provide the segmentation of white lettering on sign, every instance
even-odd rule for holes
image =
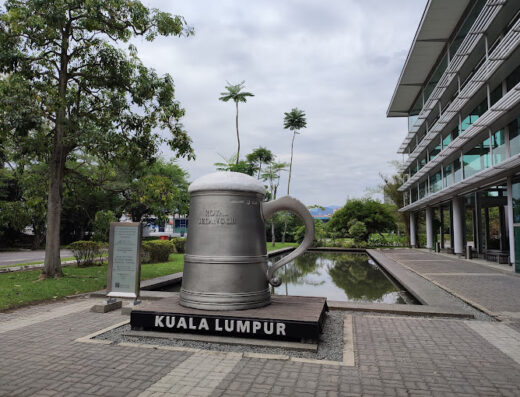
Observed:
[[[209,327],[206,319],[204,318],[202,318],[199,324],[199,328],[198,328],[199,330],[202,329],[209,331]]]
[[[261,327],[261,323],[257,321],[253,321],[253,333],[256,334],[256,333]]]
[[[155,318],[155,327],[164,327],[164,323],[163,325],[162,321],[165,316],[158,316],[158,314]]]
[[[250,333],[250,322],[246,320],[247,321],[238,320],[237,323],[237,332],[242,333]]]
[[[180,317],[179,321],[178,322],[177,328],[180,328],[187,329],[187,326],[186,321],[184,317]]]
[[[260,334],[270,335],[274,334],[284,336],[286,335],[286,324],[282,322],[267,321],[263,322],[251,320],[244,320],[224,319],[223,325],[220,319],[215,319],[213,323],[213,329],[211,329],[210,324],[206,318],[199,318],[179,316],[156,315],[155,318],[154,326],[160,328],[199,330],[227,333]]]

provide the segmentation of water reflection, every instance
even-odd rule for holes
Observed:
[[[324,296],[331,300],[359,302],[406,303],[401,292],[396,287],[385,275],[376,264],[369,262],[369,257],[363,253],[313,252],[308,252],[276,272],[282,278],[282,286],[273,289],[274,294],[313,296]]]

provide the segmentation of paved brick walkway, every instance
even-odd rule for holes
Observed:
[[[503,319],[515,319],[520,320],[520,277],[502,272],[475,262],[451,256],[427,252],[423,250],[401,249],[381,250],[382,254],[406,267],[473,305],[490,314]]]
[[[520,333],[517,328],[500,323],[460,320],[352,313],[354,366],[324,365],[287,360],[263,359],[246,355],[200,351],[194,352],[112,344],[108,345],[78,342],[77,339],[125,320],[118,312],[103,314],[93,313],[79,306],[85,300],[74,300],[23,309],[6,315],[10,325],[20,319],[20,327],[0,331],[0,396],[151,396],[157,395],[224,396],[294,396],[457,395],[465,396],[484,395],[520,396],[520,365],[516,359],[520,341]],[[42,317],[41,312],[52,313],[52,318]]]

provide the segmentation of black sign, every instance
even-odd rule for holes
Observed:
[[[301,340],[318,340],[324,318],[318,322],[306,321],[294,321],[224,316],[215,316],[178,313],[163,313],[137,310],[133,310],[131,314],[131,330],[145,330],[176,333],[188,333],[227,336],[250,338],[300,341]]]

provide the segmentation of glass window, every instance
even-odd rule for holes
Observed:
[[[418,191],[417,187],[415,187],[411,189],[412,194],[411,195],[411,202],[413,202],[417,201],[418,195]]]
[[[437,192],[441,190],[442,188],[442,180],[441,173],[440,171],[430,176],[430,189],[432,194]]]
[[[465,179],[470,177],[482,170],[490,166],[490,155],[489,157],[491,141],[489,137],[481,143],[477,145],[473,148],[469,150],[463,155],[464,173],[464,177]]]
[[[519,118],[518,118],[513,121],[513,122],[509,124],[509,134],[510,148],[510,152],[511,156],[515,155],[519,153],[520,153],[520,127]]]
[[[451,132],[451,140],[454,141],[460,134],[460,127],[458,124]]]
[[[512,190],[513,212],[513,222],[516,223],[520,223],[520,184],[519,182],[515,182],[513,183],[512,184]]]
[[[493,165],[498,164],[505,160],[506,156],[505,134],[503,130],[499,130],[492,135],[493,155]]]
[[[486,98],[477,106],[464,118],[463,119],[461,125],[461,132],[463,132],[481,116],[487,111],[487,98]]]
[[[441,149],[441,144],[439,143],[438,145],[431,149],[429,153],[430,159],[429,158],[430,162],[432,160],[440,153]]]
[[[410,168],[410,171],[412,177],[415,173],[417,173],[418,170],[417,163],[415,160],[413,164]]]
[[[453,169],[454,179],[454,183],[460,182],[462,179],[462,169],[460,159],[456,159],[453,163]]]
[[[493,106],[502,96],[502,84],[499,84],[490,94],[490,98],[491,106]]]
[[[421,92],[410,110],[408,120],[408,130],[410,131],[417,118],[419,114],[422,109],[422,92]]]
[[[444,179],[443,180],[443,185],[444,187],[448,187],[452,185],[453,181],[452,171],[453,167],[453,166],[451,163],[443,168]]]
[[[478,0],[464,21],[457,33],[449,48],[450,56],[452,60],[454,55],[460,46],[462,42],[468,33],[479,14],[486,2],[486,0]]]
[[[442,76],[448,65],[447,54],[445,54],[438,64],[425,87],[424,91],[424,95],[425,101],[427,101]]]
[[[427,181],[422,181],[424,182],[418,184],[419,188],[418,190],[419,194],[419,199],[421,199],[425,197],[427,193]]]
[[[507,77],[506,81],[507,91],[510,91],[520,80],[520,66],[519,66]]]
[[[426,163],[426,158],[424,157],[418,161],[418,170],[419,170],[424,167],[424,166]]]
[[[451,134],[448,134],[442,141],[442,149],[445,149],[451,142]]]

